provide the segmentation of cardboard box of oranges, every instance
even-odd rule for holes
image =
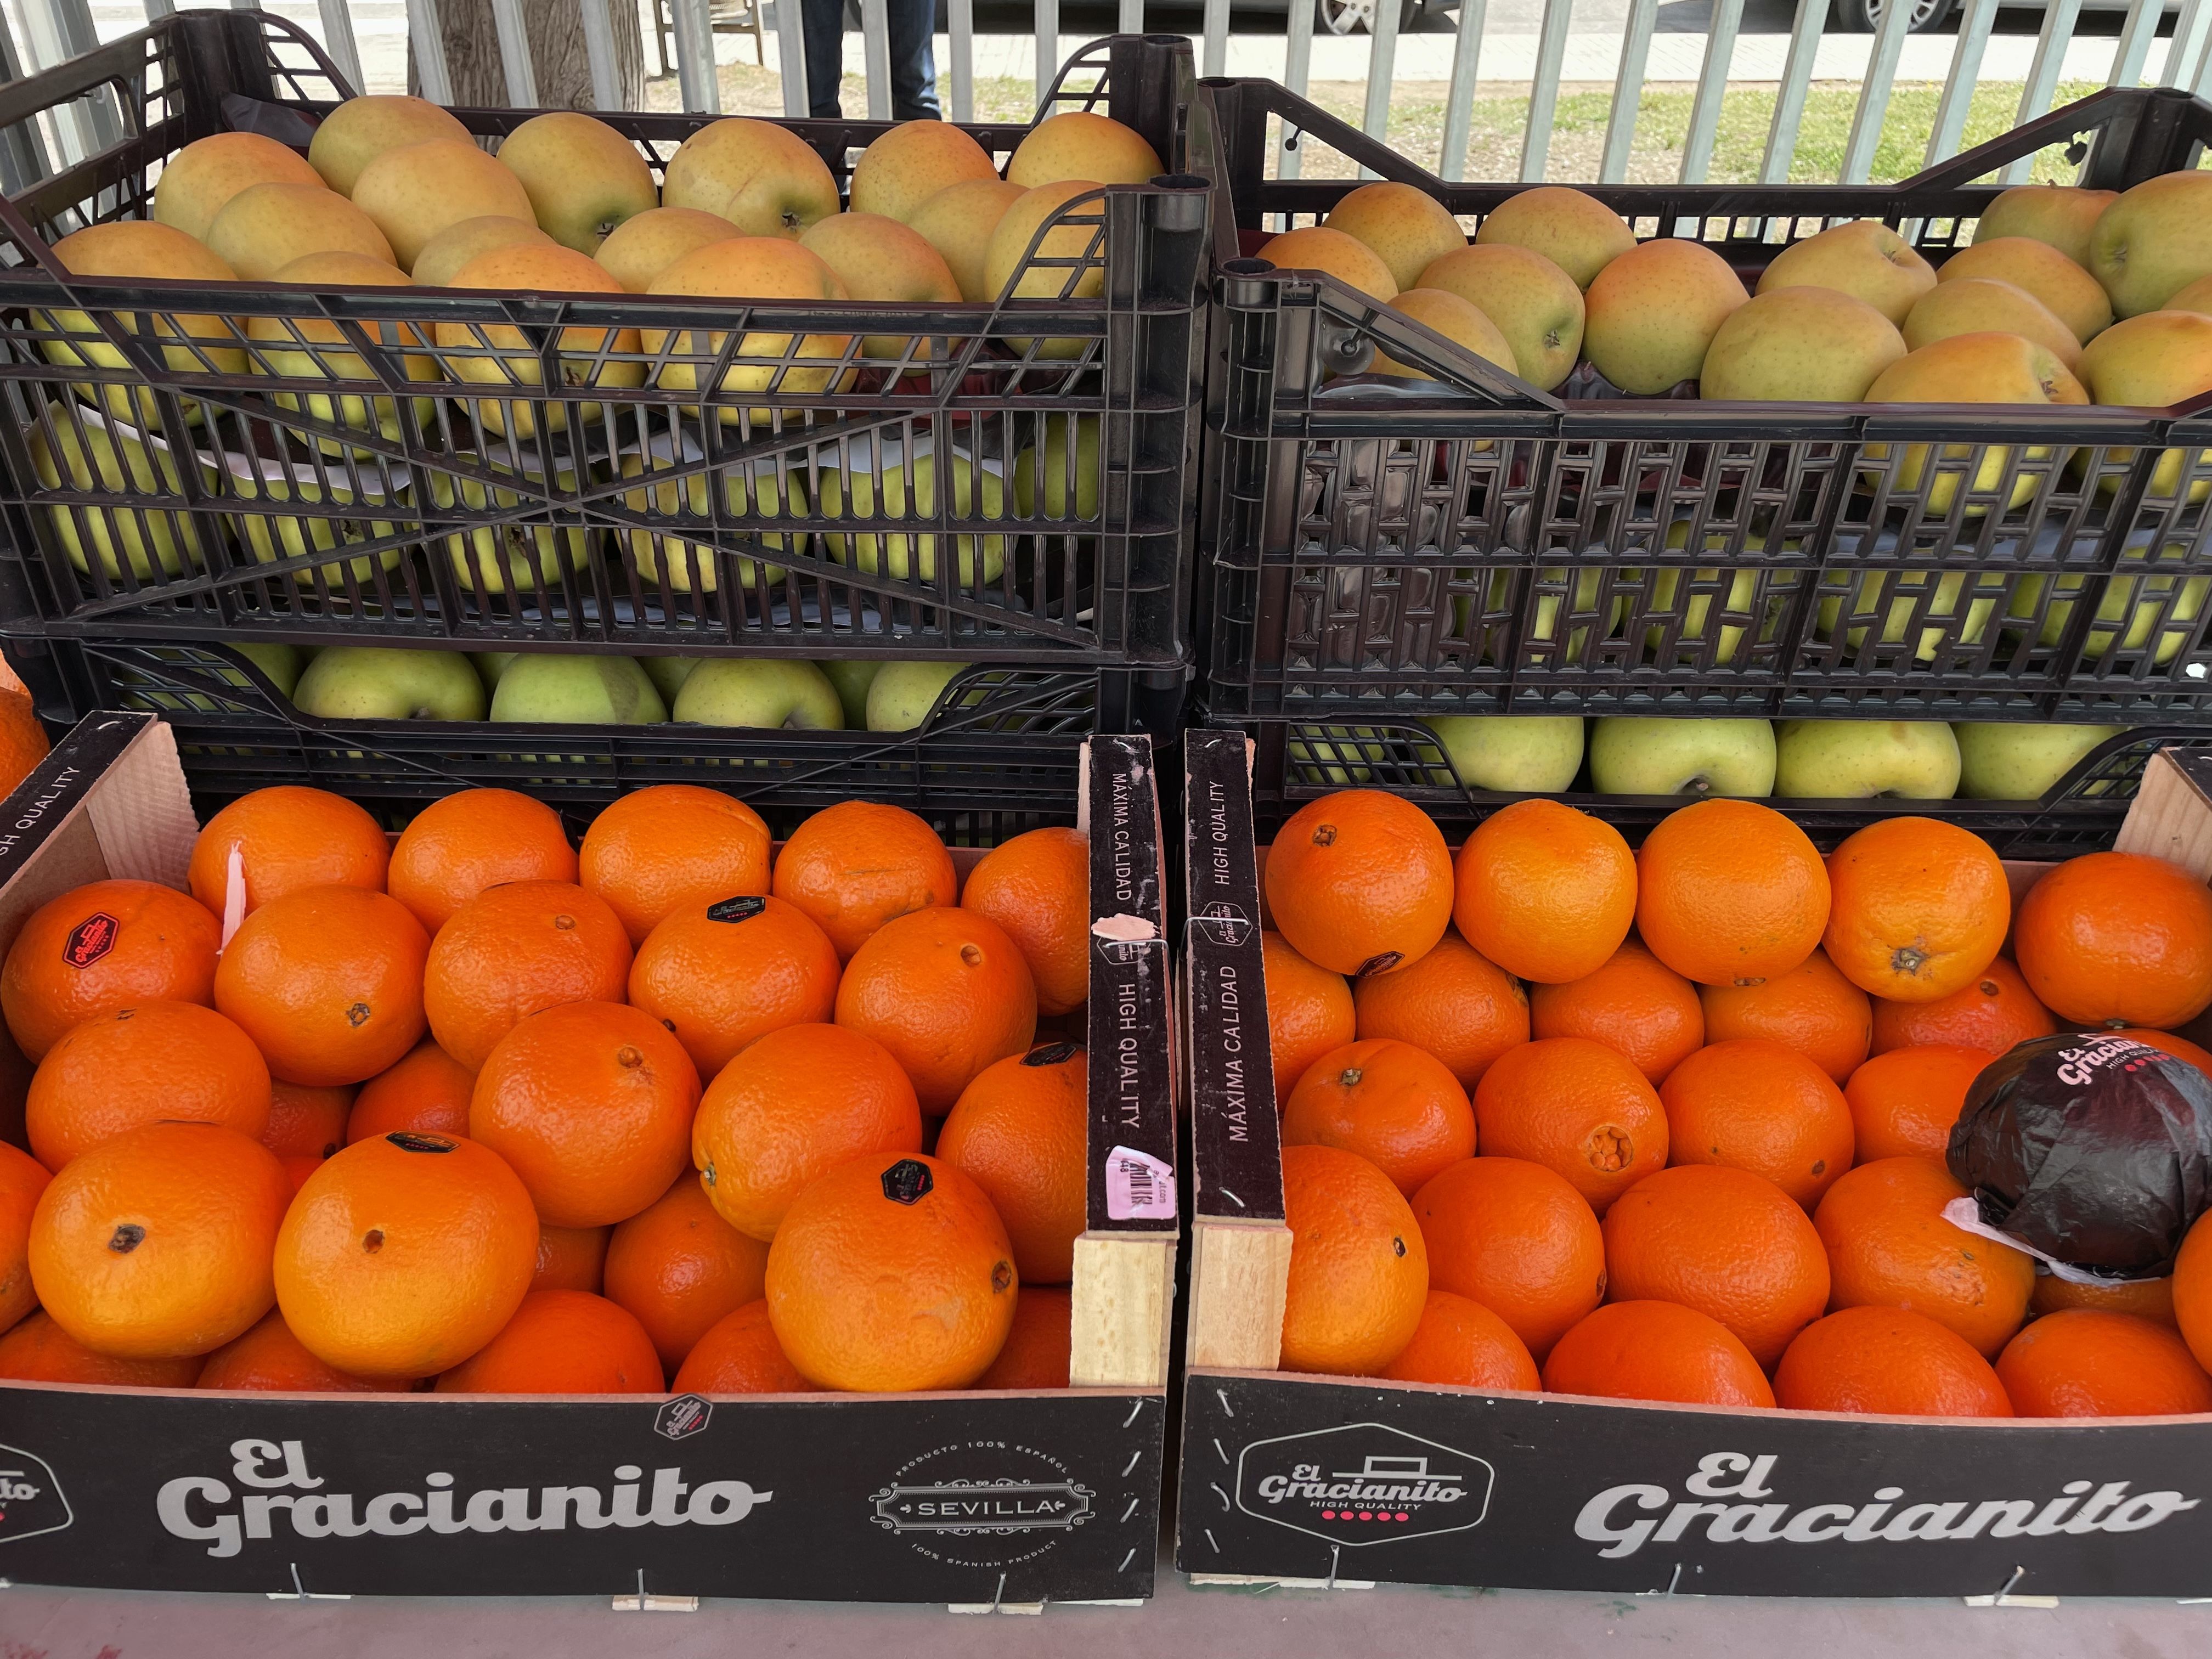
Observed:
[[[634,1607],[704,1595],[932,1601],[979,1607],[1149,1595],[1158,1535],[1177,1218],[1160,823],[1146,738],[1094,738],[1075,822],[986,851],[948,848],[913,814],[857,800],[825,809],[777,848],[749,808],[703,788],[640,790],[598,816],[578,850],[543,804],[506,790],[457,791],[391,836],[351,801],[306,788],[256,791],[199,823],[166,724],[142,714],[88,717],[0,810],[0,1571],[20,1583],[285,1594],[605,1594]]]
[[[1903,815],[1860,831],[1826,860],[1779,813],[1742,801],[1688,806],[1630,849],[1607,826],[1552,802],[1492,816],[1457,855],[1408,804],[1364,790],[1316,801],[1255,850],[1244,735],[1194,732],[1187,737],[1188,1025],[1194,1214],[1177,1565],[1202,1581],[1440,1583],[1653,1594],[2023,1596],[2212,1595],[2212,1386],[2204,1367],[2210,1228],[2197,1226],[2168,1278],[2077,1289],[2002,1241],[1954,1226],[1945,1206],[1967,1196],[1939,1154],[1973,1079],[1997,1053],[2069,1027],[2130,1026],[2143,1048],[2212,1067],[2191,1021],[2212,994],[2212,770],[2196,757],[2154,756],[2115,851],[2054,865],[2006,864],[1958,827]],[[1941,866],[1955,884],[1914,890],[1909,871]],[[1731,958],[1764,930],[1771,961]]]

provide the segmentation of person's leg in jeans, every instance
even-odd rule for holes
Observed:
[[[898,120],[942,118],[935,83],[933,44],[935,0],[885,0],[888,19],[893,118]]]
[[[815,118],[837,119],[843,115],[839,97],[842,70],[843,0],[795,0],[801,7],[809,112]],[[779,0],[781,3],[793,3],[794,0]]]

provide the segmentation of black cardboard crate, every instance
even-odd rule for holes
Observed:
[[[1476,220],[1524,185],[1446,183],[1270,82],[1206,80],[1193,106],[1192,167],[1214,179],[1213,299],[1199,599],[1208,702],[1224,715],[1332,719],[1361,714],[1598,713],[2206,722],[2212,720],[2212,545],[2207,544],[2208,398],[2163,411],[2103,408],[1742,404],[1625,397],[1583,367],[1554,393],[1541,392],[1334,280],[1246,258],[1273,232],[1321,219],[1356,181],[1265,179],[1270,119]],[[2195,163],[2212,131],[2212,105],[2167,89],[2108,89],[1894,185],[1588,185],[1643,236],[1693,236],[1731,262],[1751,285],[1778,248],[1847,219],[1877,218],[1898,228],[1935,263],[1967,241],[2002,164],[2059,143],[2084,152],[2083,184],[2116,188]],[[1428,384],[1365,374],[1377,349],[1430,374]],[[1915,482],[1906,466],[1929,439],[1948,440]],[[2172,479],[2153,479],[2169,449],[2187,456]]]
[[[1151,1595],[1163,1492],[1169,1322],[1178,1230],[1173,1210],[1126,1216],[1094,1190],[1090,1229],[1078,1243],[1073,1293],[1073,1389],[1054,1392],[726,1397],[313,1396],[0,1383],[0,1455],[10,1487],[0,1522],[0,1573],[16,1582],[108,1588],[304,1594],[708,1595],[993,1605],[1142,1598]],[[1175,1153],[1159,819],[1148,739],[1103,735],[1091,743],[1070,804],[1091,829],[1096,934],[1089,1000],[1092,1167],[1140,1152],[1171,1172]],[[0,950],[38,904],[83,882],[119,875],[179,885],[197,823],[168,725],[148,714],[97,713],[81,723],[0,810]],[[0,1032],[0,1068],[18,1098],[28,1068]]]
[[[29,134],[32,116],[96,97],[118,112],[123,137],[72,168],[17,188],[0,207],[0,502],[15,555],[0,559],[0,627],[177,639],[228,630],[308,643],[333,633],[487,643],[589,641],[668,649],[1172,665],[1187,656],[1206,191],[1180,174],[1083,196],[1055,216],[1071,246],[1032,251],[1026,270],[1062,297],[933,307],[507,295],[476,291],[64,281],[48,246],[72,228],[147,212],[153,171],[186,142],[224,129],[254,129],[304,149],[318,116],[349,91],[310,37],[277,17],[251,10],[184,12],[0,92],[0,133]],[[1042,112],[1097,107],[1141,131],[1172,167],[1181,155],[1191,53],[1182,38],[1123,35],[1086,46],[1046,94]],[[890,123],[789,122],[844,184],[857,154]],[[644,147],[656,170],[709,116],[615,112],[602,117]],[[49,362],[73,298],[117,367]],[[938,482],[928,511],[910,489],[893,512],[884,471],[927,454]],[[139,460],[136,477],[52,459],[121,441]],[[502,135],[536,112],[465,108],[453,112],[477,135]],[[715,388],[708,394],[611,384],[674,368]],[[968,131],[1002,158],[1029,129],[986,124]],[[868,334],[904,343],[897,359],[862,356]],[[1095,442],[1100,487],[1070,489]]]
[[[1279,1373],[1289,1251],[1261,961],[1261,889],[1250,820],[1248,740],[1239,732],[1188,734],[1185,1014],[1193,1136],[1190,1292],[1177,1514],[1176,1565],[1201,1582],[1408,1583],[1593,1591],[1780,1595],[2212,1595],[2212,1416],[2140,1419],[1961,1421],[1664,1406]],[[2212,763],[2164,754],[2154,758],[2120,844],[2180,860],[2200,878],[2212,873]],[[2033,879],[2038,867],[2012,863],[2016,885]]]

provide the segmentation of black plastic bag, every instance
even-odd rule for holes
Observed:
[[[2021,1044],[1984,1068],[1972,1085],[1948,1145],[1948,1164],[1955,1178],[1973,1191],[1983,1221],[2036,1253],[2118,1279],[2165,1276],[2190,1225],[2212,1200],[2212,1081],[2195,1067],[2120,1033],[2064,1034]]]

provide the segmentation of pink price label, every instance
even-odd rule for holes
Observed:
[[[1176,1213],[1176,1178],[1172,1167],[1143,1152],[1116,1146],[1109,1154],[1105,1170],[1109,1217],[1115,1220],[1174,1218]]]

